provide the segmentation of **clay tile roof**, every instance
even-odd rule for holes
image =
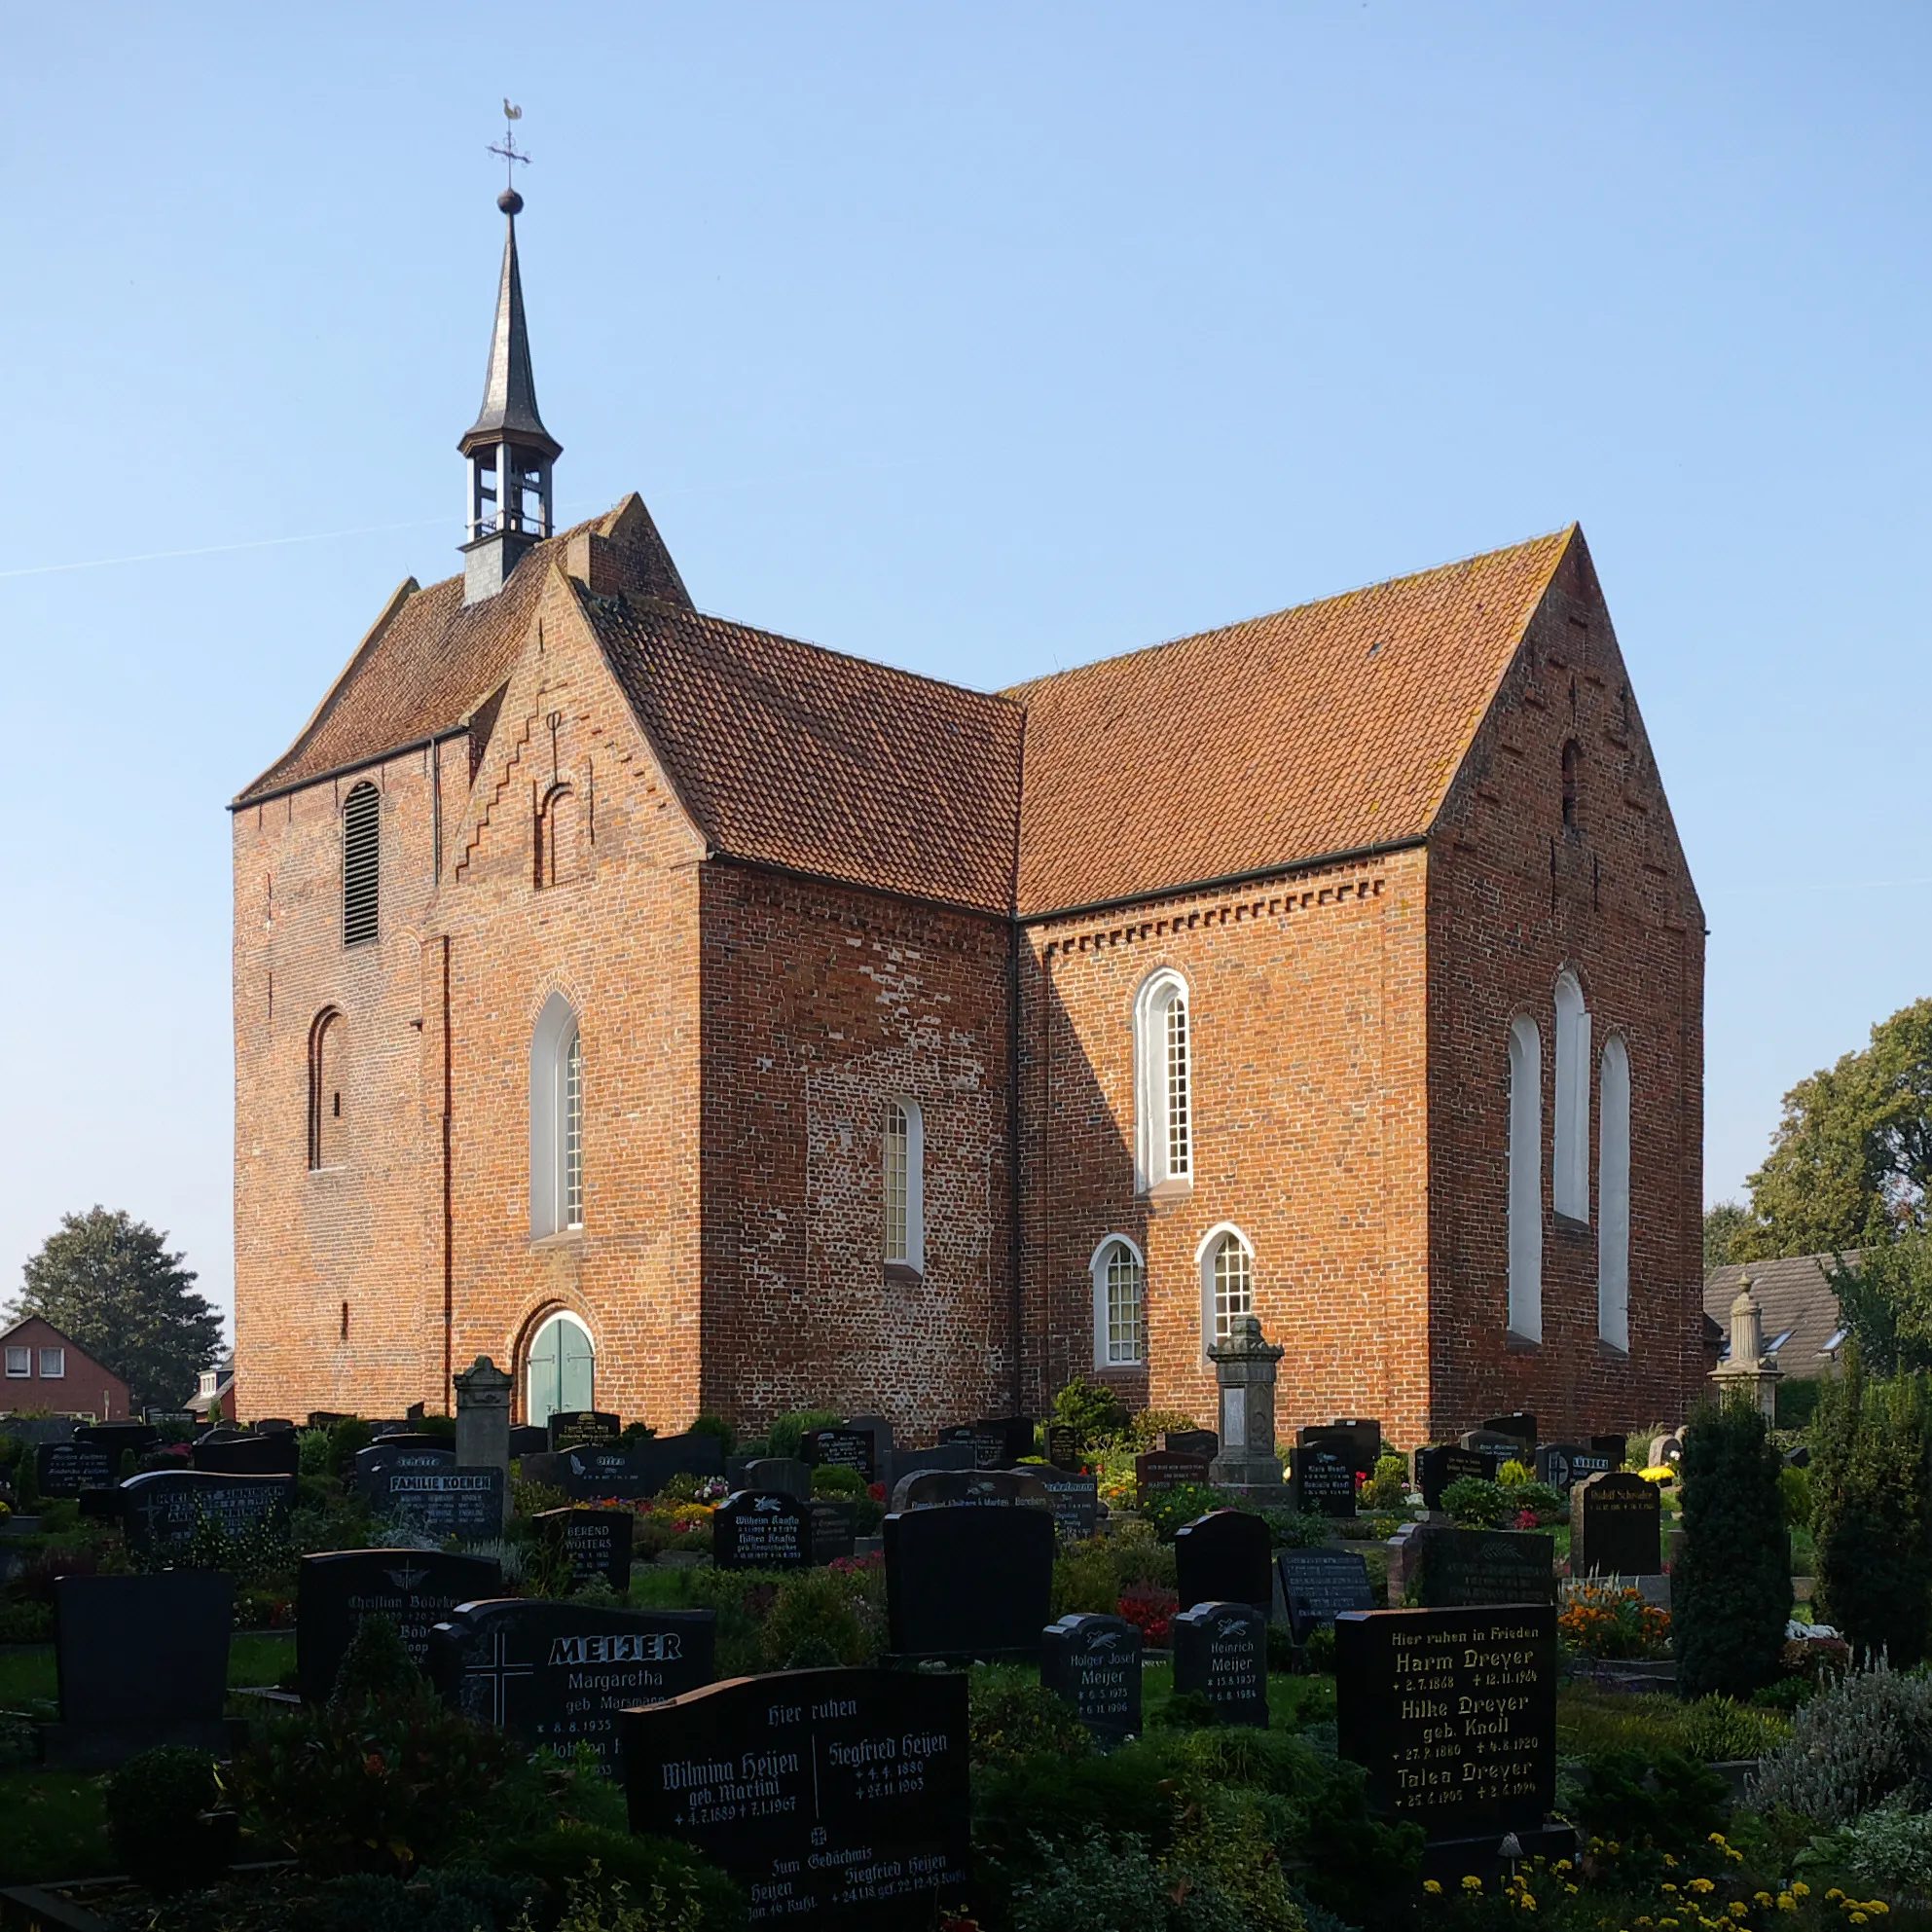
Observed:
[[[1021,708],[1004,698],[943,683],[649,599],[585,597],[582,601],[603,649],[683,802],[716,850],[726,854],[928,899],[1000,913],[1010,911],[1022,724]]]
[[[1250,873],[1425,833],[1573,534],[1568,529],[1486,555],[1026,683],[1007,693],[1027,709],[1018,900],[1023,915],[1130,898],[1178,886]]]

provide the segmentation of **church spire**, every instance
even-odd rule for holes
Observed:
[[[518,258],[515,219],[525,203],[512,184],[497,199],[506,219],[506,237],[482,406],[476,421],[458,442],[468,467],[467,539],[465,543],[465,602],[475,602],[497,592],[527,549],[554,532],[552,464],[563,449],[542,424],[536,403]],[[491,150],[506,159],[506,171],[529,158],[515,149],[512,127],[502,147]],[[505,100],[505,117],[512,124],[521,114]]]

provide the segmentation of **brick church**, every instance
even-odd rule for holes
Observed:
[[[704,614],[638,495],[571,529],[553,527],[554,440],[536,409],[510,193],[507,235],[482,412],[461,441],[470,503],[460,574],[395,590],[299,736],[234,803],[237,1399],[243,1415],[448,1404],[451,1373],[483,1353],[514,1367],[525,1416],[594,1403],[674,1430],[707,1409],[750,1426],[805,1403],[888,1411],[905,1431],[1040,1406],[1075,1374],[1213,1422],[1209,1343],[1249,1310],[1282,1347],[1281,1423],[1372,1414],[1404,1445],[1528,1406],[1549,1436],[1674,1420],[1700,1382],[1703,918],[1586,546],[1578,529],[988,694]]]

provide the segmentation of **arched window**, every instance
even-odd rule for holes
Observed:
[[[886,1103],[883,1141],[883,1185],[884,1207],[883,1258],[887,1265],[924,1273],[923,1185],[923,1117],[919,1105],[907,1098],[892,1098]]]
[[[539,890],[574,879],[578,872],[578,849],[577,801],[571,786],[561,784],[553,787],[543,802],[537,818],[535,845],[535,882]]]
[[[580,1035],[575,1012],[561,993],[550,995],[533,1033],[530,1053],[530,1228],[533,1239],[563,1232],[583,1225],[583,1099]]]
[[[1512,1024],[1509,1045],[1508,1250],[1508,1329],[1513,1336],[1528,1342],[1541,1342],[1542,1197],[1541,1188],[1541,1040],[1534,1020],[1522,1015]]]
[[[1599,1337],[1609,1345],[1629,1352],[1628,1316],[1630,1204],[1630,1127],[1631,1082],[1628,1051],[1622,1038],[1613,1035],[1606,1042],[1601,1059],[1599,1097],[1598,1267]]]
[[[1225,1223],[1209,1232],[1197,1253],[1202,1278],[1203,1332],[1206,1344],[1225,1342],[1237,1318],[1254,1313],[1254,1257],[1252,1247],[1238,1229]]]
[[[530,1426],[544,1426],[555,1412],[567,1413],[593,1409],[595,1391],[595,1347],[586,1326],[573,1314],[562,1311],[546,1320],[532,1338],[526,1365],[526,1417]]]
[[[1554,1212],[1580,1223],[1589,1221],[1588,1146],[1589,1142],[1590,1020],[1577,977],[1566,968],[1557,978],[1555,989],[1555,1084],[1552,1186]]]
[[[1567,833],[1580,830],[1580,782],[1581,748],[1577,742],[1573,740],[1565,743],[1561,752],[1562,807],[1562,823]]]
[[[377,939],[379,930],[381,796],[375,784],[365,781],[352,787],[343,809],[343,939],[346,947]]]
[[[333,1007],[323,1009],[311,1026],[309,1052],[308,1115],[309,1167],[313,1171],[343,1164],[345,1131],[343,1110],[345,1023],[341,1011]]]
[[[1140,1250],[1127,1237],[1114,1235],[1103,1240],[1090,1259],[1095,1318],[1095,1367],[1101,1368],[1141,1366],[1146,1360],[1145,1261]]]
[[[1145,1191],[1168,1183],[1188,1183],[1191,1175],[1192,1126],[1190,1024],[1186,987],[1177,972],[1165,968],[1149,977],[1137,996],[1135,1016],[1136,1148],[1139,1188]]]

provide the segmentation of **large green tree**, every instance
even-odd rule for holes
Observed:
[[[1932,998],[1913,1003],[1873,1028],[1870,1046],[1803,1080],[1785,1096],[1783,1116],[1768,1158],[1749,1180],[1754,1224],[1732,1231],[1727,1246],[1730,1259],[1854,1251],[1932,1226],[1927,1182],[1932,1182]]]
[[[134,1405],[178,1405],[193,1388],[199,1372],[216,1359],[221,1345],[220,1316],[194,1289],[197,1273],[182,1266],[183,1256],[166,1252],[164,1234],[126,1214],[97,1205],[86,1214],[63,1216],[59,1228],[24,1265],[22,1289],[8,1312],[10,1319],[36,1313],[66,1332],[79,1347],[128,1382]]]
[[[1736,1201],[1725,1201],[1706,1208],[1703,1219],[1703,1262],[1706,1273],[1732,1260],[1732,1247],[1734,1240],[1756,1224],[1749,1209]]]

